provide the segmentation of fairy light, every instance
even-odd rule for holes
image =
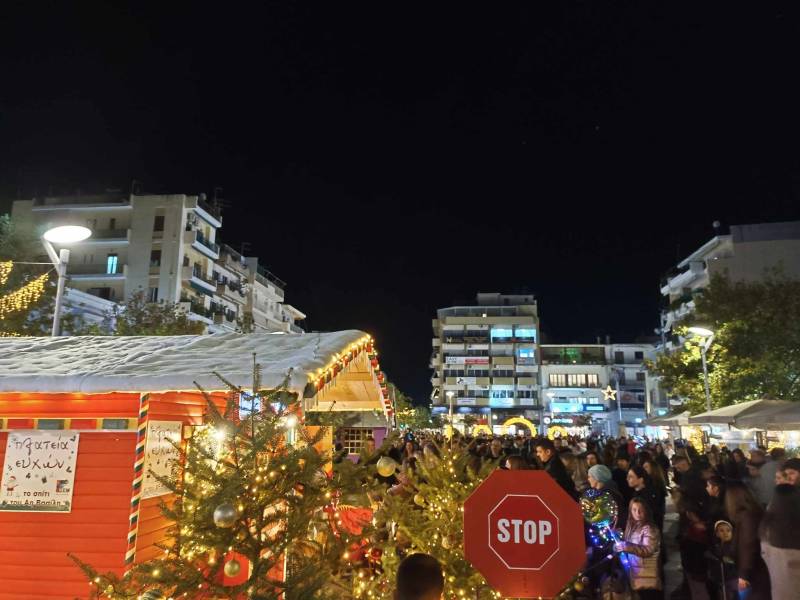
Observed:
[[[49,275],[46,273],[37,277],[20,288],[4,296],[0,297],[0,320],[5,319],[9,314],[27,309],[32,304],[38,301],[44,292],[47,279]]]

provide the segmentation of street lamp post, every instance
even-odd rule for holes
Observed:
[[[454,435],[454,427],[453,420],[454,422],[453,407],[453,402],[454,392],[451,390],[446,392],[449,404],[449,414],[450,432],[450,436],[449,445],[451,451],[452,449],[452,443]]]
[[[51,336],[55,337],[61,334],[61,316],[67,267],[69,262],[70,250],[62,247],[57,255],[53,244],[65,245],[80,242],[91,236],[91,232],[87,227],[66,225],[52,228],[43,234],[42,241],[49,257],[56,269],[58,277]]]
[[[703,327],[696,326],[688,328],[689,332],[702,339],[700,346],[701,352],[701,358],[704,377],[704,387],[706,402],[706,411],[711,411],[711,400],[708,375],[707,360],[707,352],[713,342],[715,334],[712,330]]]

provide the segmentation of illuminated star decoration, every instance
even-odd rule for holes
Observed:
[[[610,385],[608,385],[606,389],[602,392],[604,396],[604,400],[608,401],[612,401],[616,400],[616,390],[612,389]]]

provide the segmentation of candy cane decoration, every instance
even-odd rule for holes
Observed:
[[[145,394],[140,397],[140,404],[137,427],[136,449],[134,467],[134,474],[127,540],[127,547],[125,557],[126,574],[131,570],[134,562],[138,529],[139,513],[144,473],[146,436],[147,430],[149,402],[150,394]]]

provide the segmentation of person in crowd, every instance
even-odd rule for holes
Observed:
[[[581,455],[570,452],[561,452],[560,457],[568,473],[572,479],[575,488],[579,494],[589,487],[587,476],[588,467],[585,460]]]
[[[587,464],[587,468],[591,468],[593,466],[598,464],[602,464],[602,463],[598,454],[596,450],[589,450],[585,455],[585,459]]]
[[[676,507],[679,517],[679,532],[678,536],[681,562],[685,577],[682,587],[683,593],[691,596],[692,600],[707,600],[708,596],[706,589],[707,570],[705,554],[709,544],[708,526],[705,517],[705,508],[708,502],[704,483],[697,468],[691,464],[686,454],[677,452],[672,458],[675,475],[675,486],[674,490]]]
[[[573,482],[559,456],[552,441],[546,438],[539,438],[535,444],[535,449],[536,455],[545,471],[572,497],[576,497],[575,487]]]
[[[777,467],[772,460],[767,458],[766,454],[762,451],[756,449],[751,452],[750,460],[747,463],[748,476],[746,482],[751,491],[764,509],[772,498],[775,482],[775,474]]]
[[[396,581],[396,589],[394,595],[394,600],[442,600],[444,591],[444,579],[441,565],[434,557],[423,553],[414,553],[403,559],[398,567]]]
[[[706,480],[706,492],[709,498],[706,510],[708,524],[713,527],[715,523],[721,520],[727,520],[724,505],[725,485],[725,481],[720,475],[714,475]]]
[[[800,458],[790,458],[783,463],[782,471],[787,483],[796,486],[800,486]]]
[[[615,545],[615,551],[626,553],[630,567],[629,572],[630,584],[639,600],[659,600],[663,598],[661,574],[659,554],[660,550],[660,531],[655,525],[648,503],[641,498],[635,497],[630,501],[627,522],[624,532],[623,540]]]
[[[656,443],[654,447],[654,460],[661,468],[665,476],[667,476],[669,472],[670,468],[670,460],[665,452],[664,445],[660,443]]]
[[[618,514],[617,520],[615,524],[615,529],[624,529],[627,522],[627,510],[628,506],[625,502],[614,481],[610,469],[604,465],[595,465],[588,470],[587,479],[589,484],[589,488],[600,491],[607,490],[613,497],[617,506]]]
[[[624,452],[617,455],[615,462],[615,467],[612,471],[612,476],[618,489],[625,500],[625,504],[627,505],[633,496],[632,492],[627,483],[627,477],[630,466],[630,457]]]
[[[663,530],[664,513],[661,509],[661,500],[658,494],[653,487],[650,477],[643,467],[639,466],[631,466],[628,472],[627,479],[627,486],[632,490],[632,494],[634,498],[638,497],[648,504],[653,520],[659,531]]]
[[[487,453],[484,457],[484,462],[490,462],[494,463],[499,467],[503,467],[506,458],[506,454],[503,449],[503,443],[500,438],[494,437],[489,444]]]
[[[521,455],[514,454],[507,457],[507,458],[503,467],[508,470],[528,470],[529,468],[527,463]]]
[[[723,474],[728,480],[737,480],[744,481],[747,477],[748,473],[747,468],[747,460],[742,450],[736,447],[731,453],[732,462],[728,466],[727,472]]]
[[[790,600],[800,600],[800,544],[800,489],[789,481],[786,467],[778,471],[775,479],[784,482],[776,485],[772,499],[765,513],[760,526],[759,535],[761,542],[761,554],[767,566],[770,578],[772,597]],[[800,463],[800,459],[790,459],[787,464],[791,461]],[[792,463],[796,467],[800,467],[800,464]]]
[[[763,513],[760,503],[743,482],[732,481],[727,484],[725,492],[725,511],[733,527],[733,548],[738,574],[738,588],[740,595],[748,600],[767,600],[771,599],[769,571],[761,555],[761,547],[758,532]]]

